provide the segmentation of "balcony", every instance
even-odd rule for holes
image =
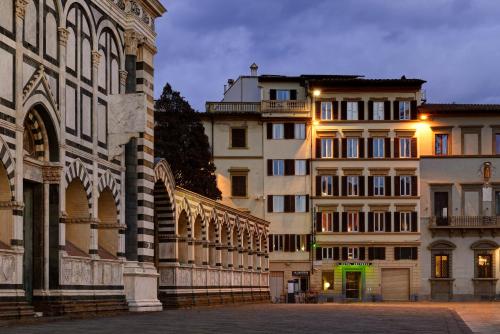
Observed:
[[[248,113],[246,112],[255,113],[260,113],[261,102],[206,102],[206,111],[209,112],[233,113]]]
[[[490,231],[493,237],[496,230],[500,230],[500,216],[452,216],[448,217],[429,217],[428,227],[434,233],[440,230],[446,230],[450,232],[454,230],[459,231],[463,234],[473,230],[481,233],[484,231]]]
[[[263,100],[261,104],[261,111],[264,113],[306,113],[310,111],[310,106],[307,100]]]

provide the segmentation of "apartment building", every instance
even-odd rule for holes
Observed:
[[[500,105],[434,104],[426,104],[420,109],[421,117],[426,118],[421,127],[421,159],[420,163],[421,185],[421,274],[421,297],[439,300],[495,299],[499,294],[497,281],[500,276],[499,256],[498,249],[500,241],[498,234],[500,227],[500,174]]]
[[[421,88],[424,81],[415,79],[393,79],[371,80],[358,76],[318,75],[284,76],[258,75],[253,64],[251,75],[228,81],[222,102],[208,102],[204,123],[210,142],[217,171],[218,183],[223,195],[222,202],[242,209],[271,222],[268,243],[270,266],[270,287],[273,298],[280,298],[291,289],[297,291],[316,291],[326,300],[408,300],[417,298],[420,283],[419,260],[420,231],[418,222],[419,204],[419,180],[418,139],[420,128],[417,110],[422,101]]]

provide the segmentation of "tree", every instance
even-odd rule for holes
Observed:
[[[155,158],[165,158],[170,165],[176,181],[176,185],[213,199],[221,199],[221,193],[216,184],[215,166],[212,160],[208,139],[206,135],[199,115],[182,96],[167,83],[160,97],[155,104]]]

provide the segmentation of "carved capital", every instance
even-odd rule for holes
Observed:
[[[97,51],[92,51],[92,64],[94,68],[98,68],[101,56],[99,52]]]
[[[119,74],[120,76],[120,84],[124,86],[125,84],[126,86],[127,75],[128,77],[128,72],[125,70],[120,70]]]
[[[68,36],[69,32],[68,29],[61,27],[58,28],[59,39],[59,43],[60,45],[65,47],[67,44]]]
[[[24,19],[25,15],[26,7],[28,3],[28,1],[26,0],[16,0],[15,6],[15,10],[16,14],[19,18]]]
[[[144,38],[141,34],[132,29],[129,29],[125,31],[125,53],[128,55],[136,55],[137,53],[137,47],[143,42]]]

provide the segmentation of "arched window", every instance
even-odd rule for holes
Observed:
[[[99,38],[99,52],[101,57],[100,59],[98,75],[99,77],[99,90],[105,94],[120,94],[120,80],[119,76],[120,64],[118,44],[114,35],[109,29],[105,29]]]
[[[53,0],[46,0],[44,7],[44,47],[44,57],[57,65],[59,60],[58,53],[58,19],[57,8]]]
[[[66,60],[68,72],[76,76],[80,75],[81,79],[88,84],[92,85],[92,42],[90,21],[85,12],[79,5],[74,4],[68,13],[66,25],[69,32],[66,50]]]

